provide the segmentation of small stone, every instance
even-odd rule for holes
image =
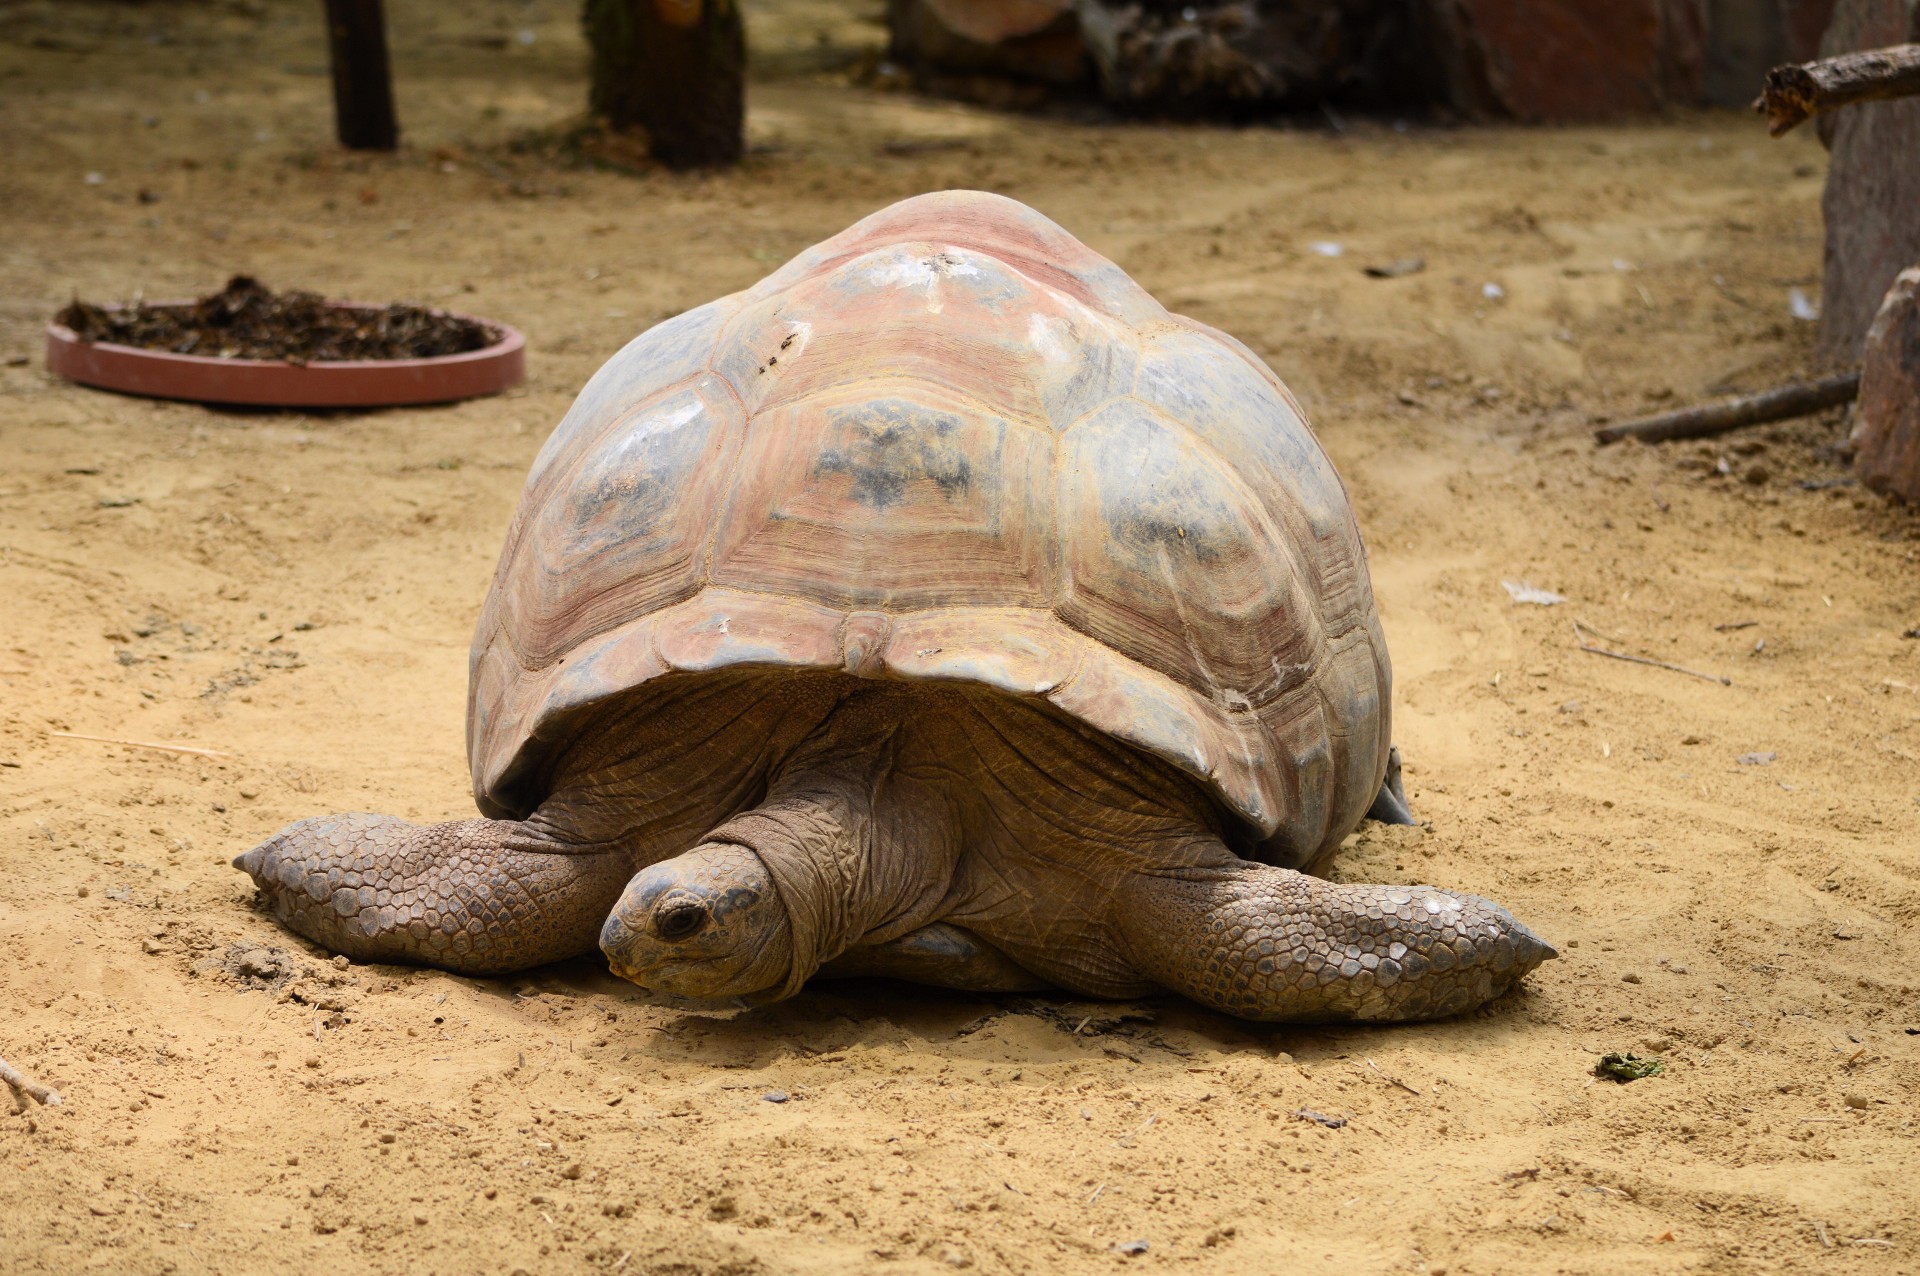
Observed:
[[[425,1225],[428,1221],[428,1217],[424,1212],[416,1211],[412,1214],[413,1222],[417,1225]]]
[[[1747,469],[1743,476],[1744,482],[1752,486],[1764,486],[1770,479],[1771,475],[1766,465],[1754,464]]]
[[[789,1096],[785,1091],[779,1090],[766,1092],[762,1097],[764,1101],[777,1104],[783,1104],[789,1101]]]
[[[1858,1093],[1848,1093],[1844,1099],[1846,1106],[1853,1110],[1866,1110],[1869,1106],[1871,1101],[1868,1096]]]
[[[1633,972],[1629,972],[1622,975],[1622,981],[1631,984],[1638,984],[1642,983],[1642,977],[1638,974]]]
[[[239,787],[238,792],[240,797],[247,800],[252,800],[258,798],[260,790],[256,786],[247,785]]]
[[[304,1061],[304,1066],[308,1068],[316,1069],[321,1066],[321,1060],[319,1056],[315,1055],[308,1055]]]
[[[973,1263],[972,1258],[962,1250],[952,1246],[947,1246],[942,1249],[941,1260],[947,1265],[956,1269],[963,1269],[971,1267]]]
[[[1582,711],[1582,703],[1577,700],[1572,700],[1562,704],[1559,708],[1559,713],[1571,715],[1578,714]]]
[[[1143,1239],[1137,1239],[1115,1244],[1114,1248],[1118,1253],[1128,1256],[1135,1256],[1147,1253],[1150,1247],[1149,1242]]]
[[[338,970],[348,970],[351,964],[348,958],[343,955],[337,955],[332,958],[331,965]]]
[[[87,898],[90,894],[90,888],[85,885],[80,885],[77,890],[77,896],[80,898]]]
[[[584,1173],[582,1163],[574,1162],[565,1167],[562,1172],[562,1178],[572,1181],[578,1181]]]
[[[390,1132],[381,1134],[378,1136],[380,1144],[392,1144],[396,1142],[396,1135]]]

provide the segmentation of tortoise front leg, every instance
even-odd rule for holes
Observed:
[[[575,846],[556,839],[536,823],[471,819],[422,827],[387,815],[351,814],[299,821],[232,861],[252,877],[282,925],[336,952],[364,961],[430,965],[465,974],[486,975],[510,972],[590,952],[609,911],[633,869],[631,854],[609,846]]]
[[[1502,995],[1556,951],[1491,901],[1423,886],[1336,884],[1288,870],[1238,860],[1221,848],[1223,859],[1162,874],[1137,872],[1116,892],[1114,925],[1141,975],[1209,1006],[1239,1017],[1262,1021],[1419,1020],[1464,1013]]]

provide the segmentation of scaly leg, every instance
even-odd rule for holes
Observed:
[[[502,974],[593,951],[603,922],[633,870],[631,854],[613,847],[578,847],[558,840],[531,822],[472,819],[421,827],[393,817],[353,814],[299,821],[232,861],[255,880],[280,923],[325,947],[358,960],[430,965],[465,974]]]
[[[1418,1020],[1469,1012],[1505,992],[1556,952],[1494,902],[1428,887],[1331,883],[1291,871],[1238,860],[1223,850],[1220,857],[1198,866],[1134,874],[1116,890],[1114,926],[1140,974],[1211,1007],[1247,1019],[1271,1021]]]

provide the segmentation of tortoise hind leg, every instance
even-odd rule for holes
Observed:
[[[821,968],[817,977],[834,978],[877,976],[966,991],[985,992],[1040,991],[1052,986],[964,928],[945,923],[933,923],[884,943],[860,946],[847,950]]]
[[[1416,823],[1403,789],[1401,758],[1397,746],[1391,746],[1383,786],[1366,814],[1366,818],[1389,824],[1412,825]]]
[[[594,951],[601,926],[632,872],[631,854],[611,847],[575,846],[554,838],[532,823],[475,819],[421,827],[393,817],[353,814],[299,821],[232,861],[253,878],[279,922],[335,952],[364,961],[430,965],[465,974],[501,974]]]

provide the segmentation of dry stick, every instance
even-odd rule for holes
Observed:
[[[1851,53],[1801,64],[1786,64],[1772,68],[1765,77],[1762,95],[1752,104],[1755,111],[1767,116],[1770,136],[1778,138],[1808,118],[1851,104],[1920,94],[1920,44],[1904,44]]]
[[[1595,441],[1602,445],[1628,438],[1649,442],[1714,436],[1747,426],[1804,416],[1853,401],[1858,396],[1860,373],[1856,370],[1811,383],[1791,385],[1708,405],[1676,410],[1594,430]]]
[[[27,1098],[47,1106],[58,1106],[63,1102],[58,1092],[27,1077],[9,1064],[4,1059],[0,1059],[0,1082],[4,1082],[12,1091],[17,1110],[24,1113],[28,1110]]]
[[[220,751],[193,746],[154,742],[67,732],[51,732],[53,737],[105,743],[163,752],[212,758],[224,758],[232,755]]]
[[[1616,651],[1588,643],[1580,632],[1584,625],[1575,619],[1572,623],[1575,630],[1578,649],[1590,653],[1620,660],[1664,669],[1729,686],[1731,682],[1730,677],[1706,673],[1663,661]]]
[[[1388,1083],[1412,1095],[1420,1096],[1421,1092],[1409,1085],[1399,1078],[1385,1073],[1369,1058],[1364,1060],[1368,1068]]]

